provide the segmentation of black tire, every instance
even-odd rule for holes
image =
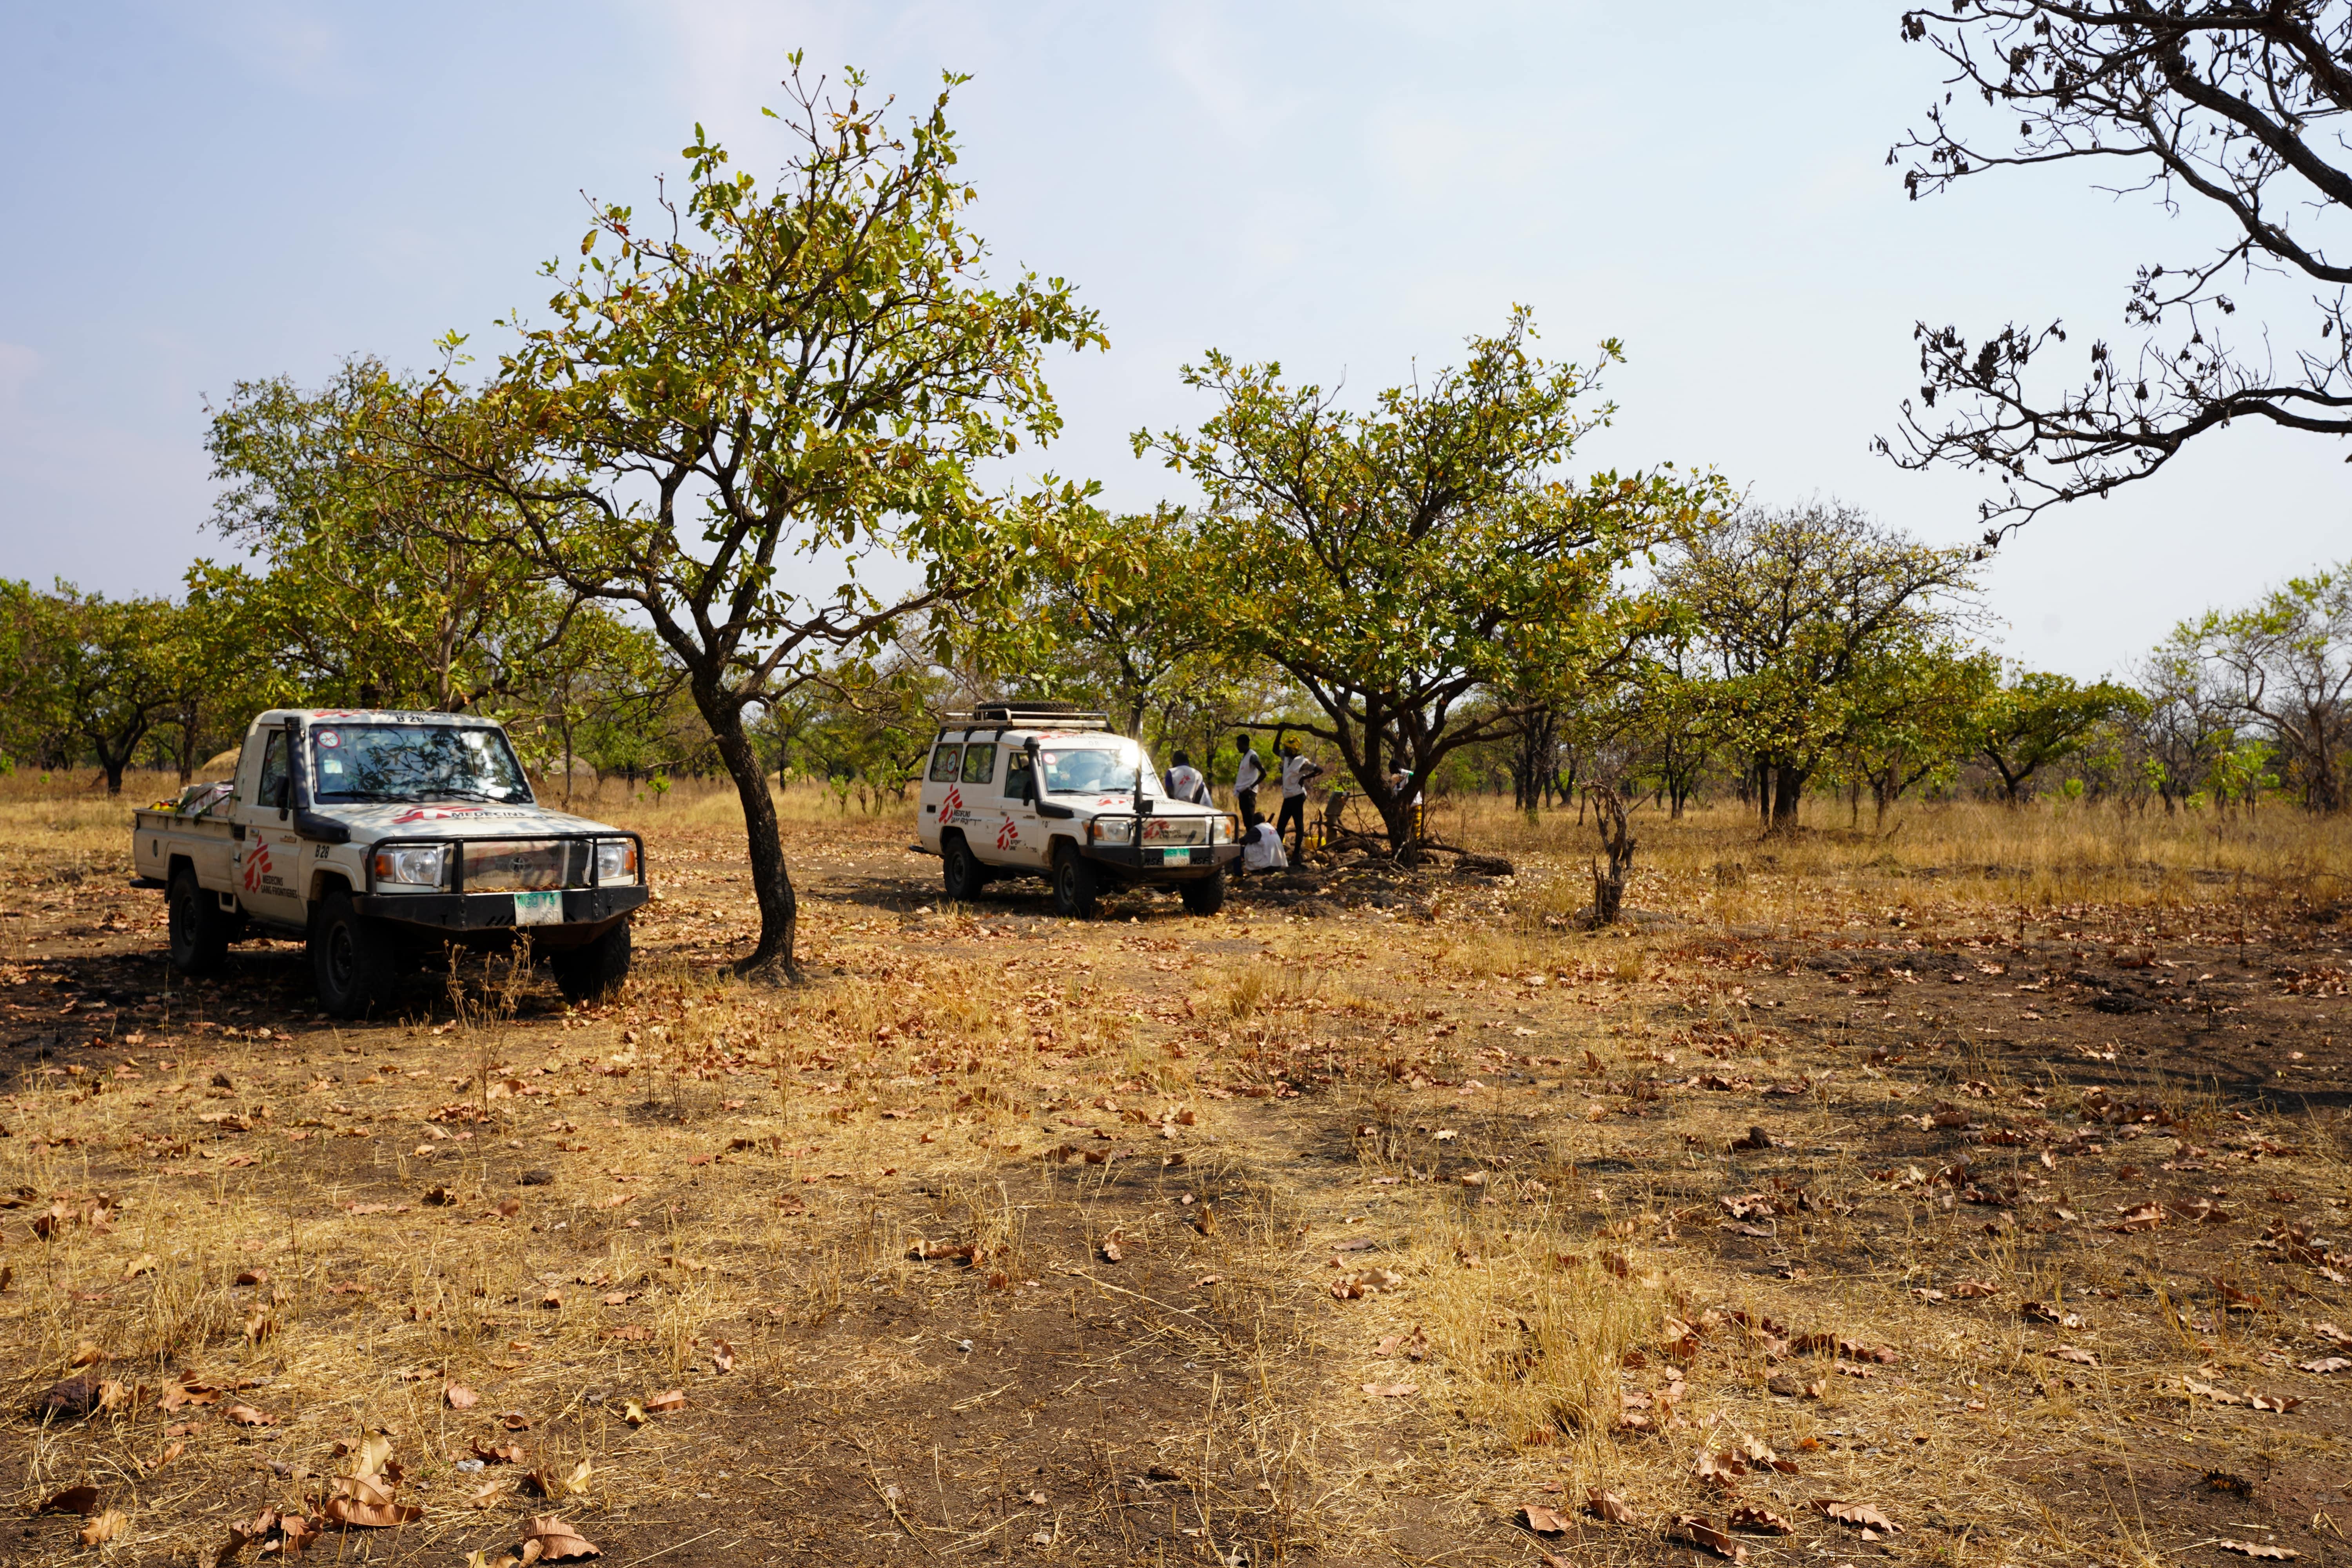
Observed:
[[[167,893],[168,953],[170,964],[184,975],[199,976],[217,972],[225,961],[230,938],[231,920],[218,909],[217,896],[202,889],[191,867],[183,864],[172,874]]]
[[[358,1019],[389,995],[399,976],[399,953],[392,937],[375,921],[356,913],[349,889],[338,885],[327,893],[310,918],[309,942],[316,994],[322,1009],[335,1018]]]
[[[988,880],[986,873],[961,833],[951,833],[942,842],[942,851],[944,896],[950,902],[967,903],[976,900]]]
[[[557,984],[567,1000],[575,1004],[601,1001],[616,992],[625,981],[631,969],[632,949],[629,920],[625,918],[590,942],[575,947],[552,951],[549,963]]]
[[[1099,880],[1096,868],[1072,846],[1066,843],[1057,850],[1053,868],[1054,907],[1056,914],[1068,919],[1089,919],[1095,914],[1100,895]]]
[[[1213,870],[1208,878],[1179,883],[1179,890],[1183,907],[1190,915],[1213,916],[1222,910],[1226,890],[1223,867]]]

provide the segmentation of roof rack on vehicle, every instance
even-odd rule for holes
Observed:
[[[968,713],[950,713],[946,716],[951,728],[960,721],[973,726],[1013,727],[1033,725],[1077,730],[1107,730],[1109,726],[1108,716],[1103,711],[1085,710],[1069,703],[1036,701],[978,704]]]

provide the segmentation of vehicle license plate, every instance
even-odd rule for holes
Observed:
[[[562,923],[563,917],[563,894],[559,890],[531,892],[518,892],[513,895],[515,910],[514,923],[518,926],[540,925]]]
[[[1195,851],[1190,848],[1165,848],[1160,851],[1162,866],[1188,865],[1194,863]]]

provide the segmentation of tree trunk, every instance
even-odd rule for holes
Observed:
[[[798,975],[795,948],[798,901],[781,845],[780,821],[765,773],[744,730],[740,711],[718,700],[706,701],[698,690],[698,703],[712,731],[719,753],[737,788],[745,816],[751,881],[761,918],[756,950],[735,966],[738,973],[779,971],[787,975]]]
[[[1793,830],[1798,825],[1799,805],[1806,776],[1804,771],[1784,762],[1774,768],[1773,787],[1769,824],[1772,831]]]
[[[1617,921],[1636,843],[1630,833],[1624,804],[1615,791],[1603,784],[1588,787],[1585,794],[1592,804],[1595,822],[1608,859],[1605,872],[1597,859],[1591,864],[1594,895],[1592,921],[1595,928]]]
[[[198,705],[192,701],[183,705],[179,717],[180,729],[177,762],[178,782],[184,788],[193,781],[200,736],[197,725]]]

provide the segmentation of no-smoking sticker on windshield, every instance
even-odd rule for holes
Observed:
[[[322,731],[316,733],[317,743],[322,747],[332,749],[340,745],[340,733],[333,731]]]

